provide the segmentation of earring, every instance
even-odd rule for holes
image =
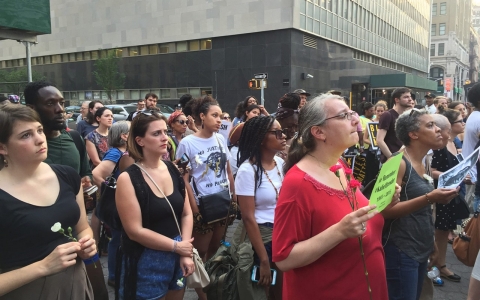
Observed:
[[[8,162],[5,158],[3,161],[5,169],[6,168],[8,167]]]
[[[324,143],[326,143],[326,137],[324,140]]]
[[[204,121],[202,119],[201,128],[204,129]]]

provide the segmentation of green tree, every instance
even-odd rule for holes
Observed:
[[[95,70],[92,72],[95,78],[96,82],[107,94],[110,104],[112,101],[112,94],[118,90],[123,89],[125,80],[125,74],[119,72],[119,63],[121,58],[117,57],[117,50],[108,50],[106,56],[95,61],[94,66]]]
[[[23,93],[24,89],[28,82],[28,76],[27,67],[18,68],[10,71],[8,70],[0,70],[0,91],[4,93],[10,93],[21,96]],[[32,71],[32,80],[36,81],[45,79],[46,78],[37,72]]]

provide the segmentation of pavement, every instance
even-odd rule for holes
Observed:
[[[448,281],[444,279],[445,283],[443,287],[434,287],[434,300],[463,300],[467,299],[468,289],[471,272],[472,272],[472,268],[464,265],[459,261],[454,254],[451,246],[447,247],[446,263],[447,267],[452,271],[462,277],[461,281],[458,283]],[[185,293],[184,300],[196,300],[198,298],[194,290],[187,288]],[[107,267],[107,257],[103,255],[100,259],[105,277],[105,282],[107,279],[108,270]],[[227,241],[230,241],[237,226],[238,222],[237,219],[232,226],[231,225],[227,231]],[[114,289],[107,285],[109,292],[109,299],[114,300]]]

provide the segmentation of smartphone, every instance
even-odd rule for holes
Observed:
[[[463,155],[460,153],[456,155],[456,157],[458,161],[458,162],[462,162],[464,159]]]
[[[95,193],[98,189],[99,188],[95,185],[93,185],[91,186],[84,189],[83,188],[83,192],[90,196],[91,195]]]
[[[260,278],[260,268],[258,265],[254,265],[253,267],[251,279],[254,282],[258,282]],[[271,282],[271,284],[272,286],[276,284],[276,280],[277,272],[275,269],[271,269],[272,284]]]
[[[179,168],[183,168],[184,169],[189,164],[190,160],[187,154],[185,152],[180,159],[179,163],[178,161],[178,166]]]

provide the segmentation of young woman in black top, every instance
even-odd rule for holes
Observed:
[[[59,299],[93,299],[93,294],[82,259],[88,259],[96,253],[96,248],[86,216],[80,178],[76,171],[70,167],[43,163],[47,156],[47,144],[40,119],[35,111],[25,106],[17,105],[4,105],[0,110],[0,299],[31,299],[33,294],[38,299],[52,299],[52,295]],[[70,239],[59,232],[60,228],[72,235]]]
[[[163,299],[167,294],[169,299],[183,299],[184,290],[182,278],[190,275],[194,272],[192,237],[193,218],[188,198],[185,194],[184,182],[179,172],[169,160],[162,161],[161,157],[167,153],[167,147],[168,139],[166,118],[159,114],[153,111],[139,113],[132,123],[127,143],[129,155],[137,162],[126,169],[119,177],[117,182],[116,203],[119,215],[123,225],[122,242],[123,257],[122,262],[117,264],[121,270],[120,276],[116,276],[118,291],[121,299]],[[181,236],[176,224],[172,209],[174,210],[181,229]],[[151,181],[146,173],[151,176],[159,188]],[[168,203],[171,202],[172,210]]]

